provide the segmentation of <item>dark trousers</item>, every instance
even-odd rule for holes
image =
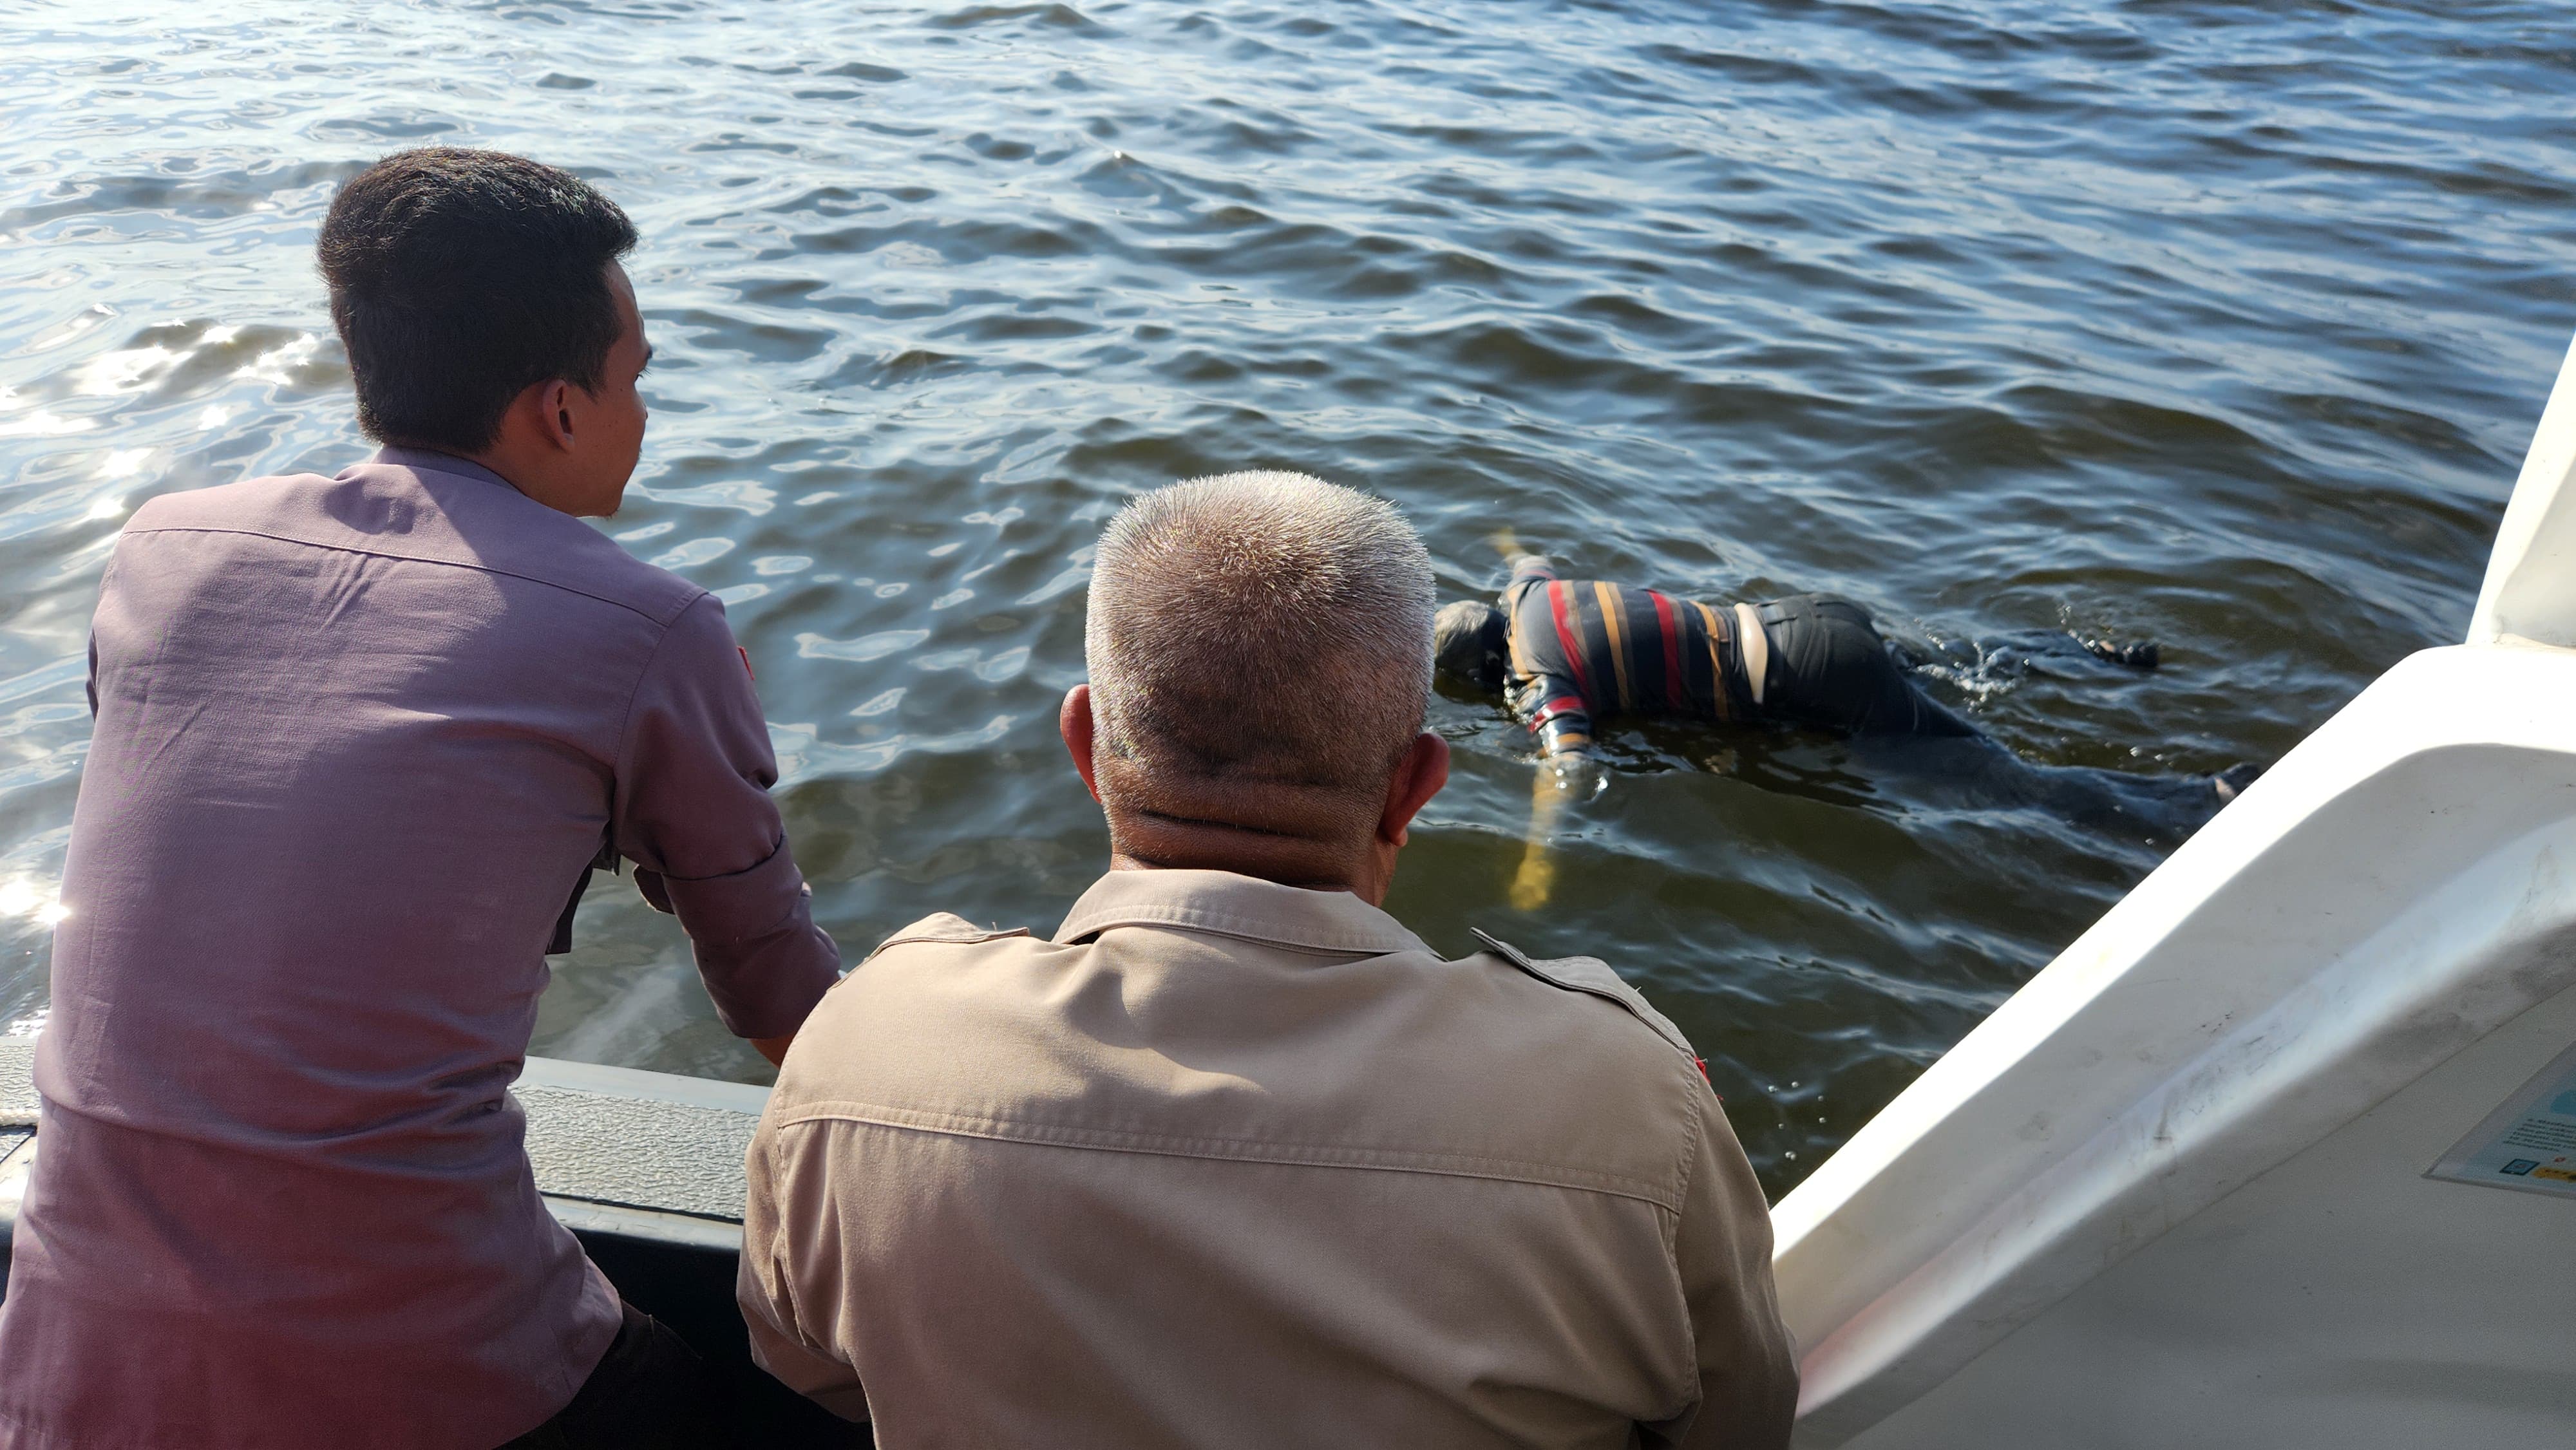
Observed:
[[[571,1402],[551,1420],[505,1445],[499,1450],[698,1450],[725,1442],[716,1383],[702,1359],[672,1329],[628,1304],[615,1340]]]
[[[1856,603],[1829,595],[1800,594],[1756,606],[1770,644],[1770,666],[1766,675],[1763,710],[1766,716],[1852,735],[1974,736],[1975,728],[1921,693],[1891,656],[1868,611]]]

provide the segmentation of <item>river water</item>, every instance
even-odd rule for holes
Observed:
[[[144,497],[273,471],[335,470],[362,452],[309,244],[335,184],[378,154],[423,142],[511,147],[580,170],[634,214],[645,240],[631,264],[656,348],[646,460],[613,536],[722,593],[756,666],[786,775],[778,791],[822,916],[852,956],[929,909],[1048,929],[1103,864],[1105,833],[1054,739],[1054,704],[1081,675],[1081,603],[1095,531],[1125,495],[1177,477],[1251,466],[1299,467],[1397,499],[1430,541],[1447,599],[1493,588],[1499,526],[1584,573],[1720,600],[1826,588],[1866,602],[1945,698],[2029,760],[2177,774],[2275,758],[2400,656],[2461,634],[2498,514],[2576,314],[2576,20],[2551,4],[1255,3],[859,7],[841,3],[4,4],[0,16],[0,1019],[29,1032],[44,1014],[48,926],[87,731],[80,658],[99,571],[122,517]],[[1609,787],[1565,828],[1553,902],[1523,914],[1505,900],[1529,808],[1530,742],[1486,700],[1436,704],[1459,765],[1409,849],[1391,909],[1451,954],[1480,926],[1537,953],[1607,957],[1692,1033],[1769,1188],[1783,1191],[2156,864],[2173,840],[1981,798],[1821,738],[1659,729],[1618,733]],[[716,1025],[675,930],[619,889],[595,891],[543,1005],[537,1052],[755,1081],[767,1069]],[[2070,630],[2160,641],[2165,665],[2142,675],[2050,650]]]

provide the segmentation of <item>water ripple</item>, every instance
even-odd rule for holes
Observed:
[[[1099,866],[1099,820],[1052,736],[1056,700],[1081,677],[1081,608],[1097,527],[1125,496],[1173,477],[1251,466],[1305,467],[1389,494],[1423,527],[1448,596],[1494,587],[1498,526],[1591,572],[1724,599],[1822,587],[1868,603],[1940,693],[2034,760],[2180,773],[2276,755],[2399,655],[2458,636],[2503,496],[2576,313],[2576,50],[2548,5],[2247,7],[2198,0],[1491,3],[940,5],[463,0],[332,10],[261,0],[20,4],[0,74],[0,876],[0,1021],[42,1010],[46,921],[86,735],[80,664],[90,600],[119,520],[153,493],[349,461],[359,447],[309,245],[333,186],[384,150],[429,140],[525,148],[600,181],[639,221],[634,277],[659,350],[645,466],[611,535],[719,593],[780,726],[781,797],[823,916],[854,952],[929,906],[1044,927]],[[1522,919],[1501,903],[1527,807],[1528,741],[1486,702],[1443,698],[1433,714],[1459,764],[1409,852],[1395,907],[1446,948],[1479,924],[1538,950],[1597,951],[1634,973],[1697,1039],[1769,1186],[1785,1187],[2149,867],[2170,844],[1952,793],[1828,742],[1648,728],[1616,734],[1617,777],[1566,844],[1557,905]],[[686,953],[642,907],[598,892],[542,1009],[538,1045],[674,1070],[760,1075],[681,976]],[[2048,655],[2068,630],[2160,639],[2167,666],[2141,677]]]

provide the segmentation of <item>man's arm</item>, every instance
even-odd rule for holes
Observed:
[[[1523,549],[1507,529],[1493,539],[1512,567],[1499,605],[1511,624],[1506,698],[1514,714],[1539,737],[1543,761],[1533,781],[1532,807],[1523,856],[1507,894],[1515,909],[1532,912],[1544,906],[1552,894],[1554,873],[1549,841],[1569,808],[1596,793],[1602,778],[1592,750],[1592,724],[1580,688],[1567,671],[1559,641],[1528,637],[1545,613],[1529,592],[1547,588],[1558,576],[1549,558]]]
[[[1558,580],[1552,561],[1537,553],[1511,553],[1511,574],[1499,602],[1508,626],[1506,697],[1512,712],[1540,737],[1543,754],[1552,761],[1590,753],[1591,724],[1585,699],[1574,673],[1578,663],[1566,659],[1563,643],[1554,637],[1547,606],[1531,592],[1545,589]]]
[[[1799,1376],[1794,1345],[1779,1315],[1772,1269],[1773,1238],[1766,1200],[1713,1092],[1703,1092],[1700,1139],[1675,1239],[1675,1260],[1695,1336],[1701,1399],[1695,1409],[1669,1424],[1647,1427],[1647,1443],[1697,1450],[1780,1450],[1788,1444],[1798,1402]]]
[[[783,1148],[766,1116],[747,1154],[744,1235],[737,1276],[737,1304],[746,1325],[752,1360],[774,1377],[848,1421],[869,1419],[864,1389],[855,1370],[819,1340],[845,1310],[842,1281],[832,1251],[840,1236],[830,1230],[826,1164],[798,1162],[793,1143]],[[806,1243],[804,1272],[789,1241],[791,1226]]]
[[[748,670],[714,597],[697,599],[669,628],[632,701],[617,766],[612,828],[617,851],[637,865],[637,885],[652,906],[677,915],[693,946],[700,973],[727,1029],[776,1055],[839,973],[838,947],[810,918],[810,893],[789,852],[769,788],[777,779],[774,755]]]
[[[1531,811],[1522,857],[1507,896],[1515,909],[1532,912],[1544,906],[1552,895],[1554,871],[1550,842],[1563,818],[1573,806],[1598,791],[1602,778],[1599,762],[1588,752],[1588,737],[1561,748],[1553,739],[1547,742],[1548,753],[1534,772]]]
[[[1602,781],[1601,768],[1591,749],[1591,720],[1573,681],[1543,674],[1514,679],[1511,696],[1516,708],[1539,738],[1543,757],[1534,776],[1531,813],[1521,862],[1508,894],[1514,909],[1531,912],[1545,905],[1552,893],[1554,871],[1548,844],[1568,809],[1595,794]]]

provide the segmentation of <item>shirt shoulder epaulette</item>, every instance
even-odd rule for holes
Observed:
[[[896,946],[921,943],[968,945],[1000,939],[1030,936],[1029,928],[982,927],[952,913],[940,912],[924,918],[894,933],[869,954],[870,959]]]
[[[1479,929],[1470,930],[1492,953],[1531,976],[1560,989],[1596,996],[1622,1007],[1686,1057],[1698,1062],[1697,1054],[1682,1031],[1600,959],[1588,957],[1538,959]]]

